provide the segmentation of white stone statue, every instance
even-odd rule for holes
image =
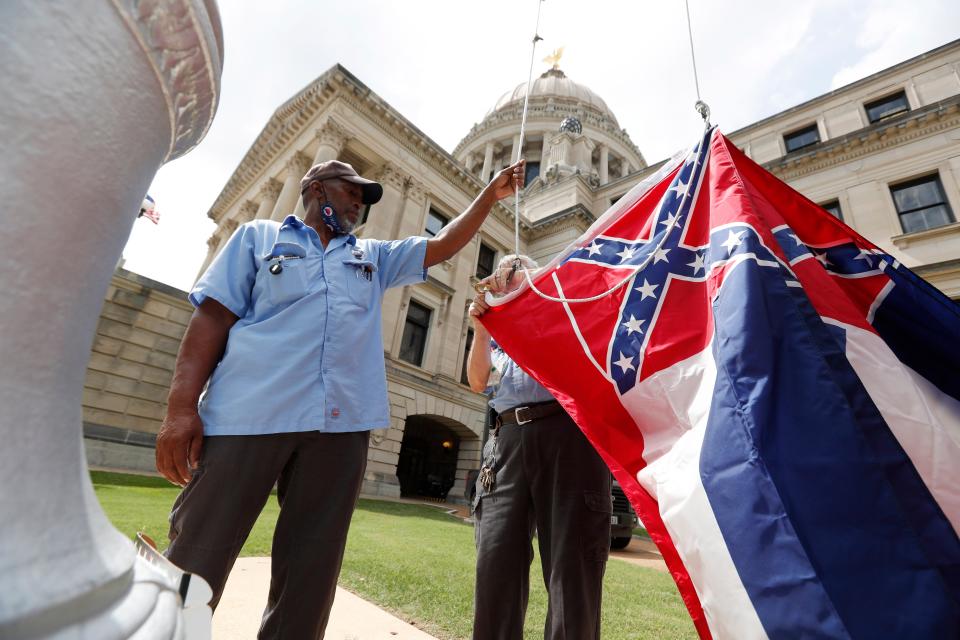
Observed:
[[[0,345],[0,638],[112,639],[117,638],[189,638],[209,636],[210,616],[203,594],[204,582],[195,576],[182,599],[180,572],[146,550],[141,557],[133,544],[107,521],[93,493],[82,445],[81,396],[87,362],[103,298],[140,204],[159,165],[189,151],[206,133],[218,103],[223,48],[215,0],[4,0],[0,5],[0,140],[4,141],[0,161]]]

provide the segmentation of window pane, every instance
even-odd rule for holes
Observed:
[[[525,185],[529,185],[532,180],[540,175],[540,162],[527,162],[525,166]]]
[[[891,193],[900,218],[903,229],[907,233],[926,230],[952,223],[954,220],[952,212],[947,202],[938,176],[934,175],[891,188]]]
[[[423,306],[411,300],[408,312],[407,320],[423,327],[427,327],[429,325],[430,309]]]
[[[477,278],[485,278],[493,273],[495,262],[495,251],[486,245],[481,243],[478,256],[478,260],[475,274]]]
[[[468,356],[474,339],[474,330],[468,329],[463,357],[463,362],[460,380],[462,384],[468,384],[467,373]]]
[[[429,324],[430,313],[429,309],[411,300],[408,312],[400,347],[399,358],[414,365],[420,366],[422,362]]]
[[[405,328],[399,356],[401,360],[408,362],[417,366],[421,365],[423,356],[426,336],[422,328],[416,327],[408,323]]]
[[[805,128],[784,136],[785,145],[788,153],[793,151],[816,143],[820,141],[817,125],[813,124]]]
[[[874,123],[886,118],[909,110],[909,105],[905,93],[901,92],[864,105],[867,113],[869,122]]]
[[[430,209],[428,213],[425,232],[430,237],[436,236],[440,231],[449,221],[446,217],[432,209]]]
[[[832,215],[840,220],[843,220],[842,212],[840,206],[839,201],[835,200],[819,205],[824,209]]]
[[[943,201],[936,178],[931,178],[924,181],[894,188],[893,192],[898,212],[904,212],[941,203]]]
[[[951,216],[948,208],[944,205],[935,205],[937,206],[918,210],[902,215],[901,217],[903,228],[906,233],[921,231],[938,227],[948,224],[952,222]]]

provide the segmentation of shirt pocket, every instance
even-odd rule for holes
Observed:
[[[261,268],[265,270],[263,281],[268,301],[273,305],[285,305],[300,299],[308,292],[308,279],[306,271],[306,251],[300,246],[293,243],[277,243],[265,259]]]
[[[379,280],[377,276],[378,265],[370,260],[355,258],[343,259],[346,287],[350,300],[357,305],[365,309],[369,308],[374,304],[374,300],[379,289]]]

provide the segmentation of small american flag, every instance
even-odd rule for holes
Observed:
[[[155,224],[159,224],[160,215],[159,211],[156,209],[155,202],[151,196],[147,195],[146,196],[141,205],[138,216],[138,218],[143,216]]]

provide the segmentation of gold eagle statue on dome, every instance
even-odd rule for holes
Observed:
[[[555,70],[559,69],[559,62],[563,55],[564,47],[562,46],[553,51],[553,52],[544,58],[543,57],[543,61],[553,66],[551,68]]]

